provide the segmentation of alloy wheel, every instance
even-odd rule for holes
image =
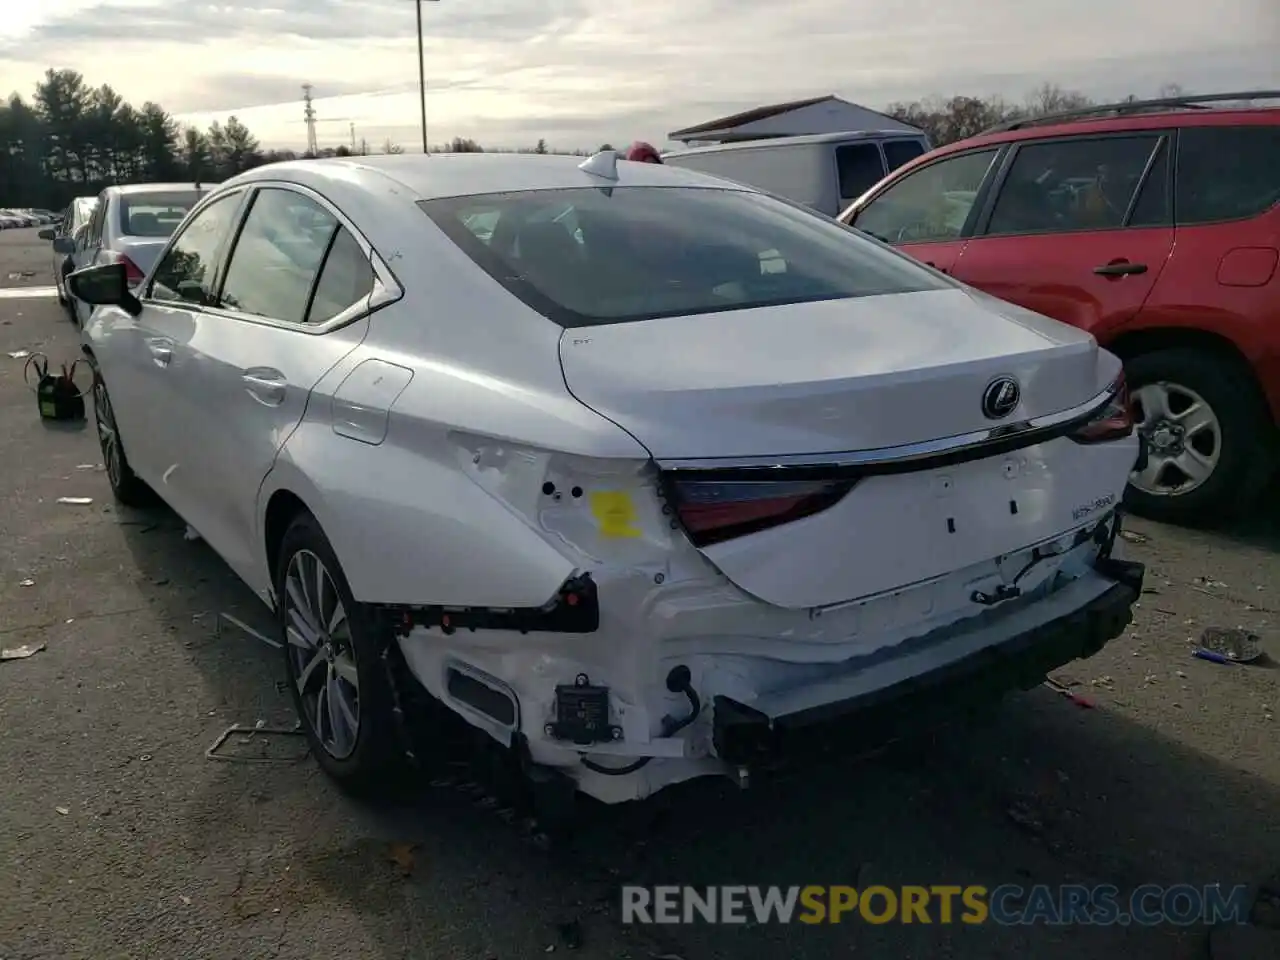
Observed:
[[[349,619],[331,574],[316,553],[303,549],[291,556],[286,572],[284,606],[288,651],[293,675],[306,718],[318,742],[336,760],[346,759],[355,751],[360,727],[359,681]]]
[[[105,385],[100,378],[95,377],[92,390],[97,431],[108,477],[113,487],[118,489],[122,482],[122,456],[118,433],[113,410]]]
[[[1221,424],[1214,410],[1200,394],[1182,385],[1165,381],[1158,381],[1133,389],[1131,399],[1137,416],[1139,432],[1147,439],[1148,461],[1145,469],[1131,473],[1130,482],[1137,489],[1154,496],[1174,496],[1185,495],[1205,483],[1218,465],[1221,449]]]

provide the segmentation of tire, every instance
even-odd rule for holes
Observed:
[[[395,638],[381,633],[364,606],[355,601],[339,562],[316,518],[304,512],[295,517],[283,536],[276,569],[277,612],[287,684],[312,754],[322,769],[345,793],[361,796],[387,792],[406,771],[403,744],[394,715],[395,701],[382,657],[383,646]],[[335,599],[346,615],[332,629],[321,629],[317,645],[308,646],[303,641],[314,638],[315,584],[322,579],[326,585],[321,599],[323,620],[335,619]],[[318,577],[317,561],[324,572]],[[352,707],[356,723],[350,722]]]
[[[1136,355],[1126,363],[1126,374],[1131,397],[1141,421],[1140,429],[1148,438],[1150,468],[1145,475],[1134,472],[1126,492],[1126,503],[1134,513],[1150,519],[1190,526],[1202,526],[1226,520],[1254,505],[1275,469],[1275,426],[1247,371],[1227,358],[1200,350],[1173,348]],[[1182,435],[1182,448],[1194,447],[1202,453],[1195,461],[1214,461],[1202,480],[1177,483],[1180,472],[1176,466],[1162,470],[1158,483],[1152,483],[1154,466],[1163,458],[1160,444],[1170,437],[1158,429],[1160,419],[1142,399],[1158,400],[1162,393],[1169,398],[1171,410],[1187,413],[1185,404],[1198,398],[1210,411],[1217,426]],[[1175,418],[1164,420],[1180,425],[1190,421]],[[1215,433],[1212,447],[1207,441]]]
[[[154,505],[158,499],[149,486],[134,474],[126,456],[106,386],[96,364],[93,368],[92,393],[95,424],[105,467],[114,498],[123,505],[131,507],[146,507]]]

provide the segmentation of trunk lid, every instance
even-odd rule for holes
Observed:
[[[769,603],[792,608],[827,607],[963,570],[971,571],[976,591],[1002,576],[995,559],[1099,519],[1118,501],[1137,453],[1137,438],[1085,447],[1064,438],[991,453],[967,461],[908,464],[889,474],[830,467],[823,454],[877,451],[979,432],[1080,407],[1106,390],[1120,372],[1120,364],[1086,333],[968,289],[959,289],[738,311],[568,330],[560,343],[565,382],[578,399],[632,433],[661,464],[667,497],[696,547],[740,588]],[[983,413],[983,395],[995,377],[1013,376],[1022,388],[1013,411],[995,420]],[[791,457],[785,468],[758,468]]]
[[[583,403],[630,431],[659,460],[801,455],[885,448],[963,434],[1068,409],[1098,394],[1119,371],[1118,361],[1101,352],[1089,334],[974,291],[958,289],[798,304],[567,330],[561,341],[561,360],[568,389]],[[1011,413],[994,422],[983,414],[981,397],[990,381],[1003,374],[1019,380],[1022,399]]]
[[[167,242],[167,238],[145,238],[125,236],[117,239],[115,252],[122,254],[127,257],[140,268],[143,274],[148,273]]]

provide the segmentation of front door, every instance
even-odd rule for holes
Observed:
[[[1155,134],[1055,139],[1018,145],[987,214],[954,266],[953,276],[986,292],[1101,336],[1138,314],[1172,252],[1174,231],[1168,208],[1168,145],[1162,133]]]
[[[189,393],[200,400],[193,433],[201,440],[192,454],[193,525],[226,562],[248,582],[258,582],[261,540],[257,525],[257,498],[260,486],[286,441],[303,418],[313,386],[364,339],[369,323],[366,306],[375,284],[369,256],[333,212],[313,197],[280,186],[257,190],[225,267],[214,308],[198,314],[190,340],[183,345],[190,373]]]
[[[891,181],[875,195],[841,218],[853,226],[899,248],[919,260],[943,272],[950,273],[967,246],[968,228],[974,217],[978,198],[998,153],[998,148],[988,148],[948,156],[914,169]]]

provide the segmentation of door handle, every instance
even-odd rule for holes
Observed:
[[[148,347],[153,357],[154,362],[159,366],[165,367],[172,361],[172,341],[162,338],[153,338],[148,340]]]
[[[1144,274],[1148,269],[1147,265],[1120,260],[1096,267],[1092,270],[1097,275],[1109,277],[1120,277],[1128,275],[1137,275]]]
[[[282,373],[276,370],[257,368],[242,375],[242,380],[249,395],[262,404],[269,406],[277,406],[285,401],[287,390],[287,384]]]

